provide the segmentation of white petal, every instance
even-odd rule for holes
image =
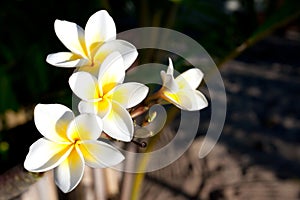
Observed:
[[[124,160],[124,156],[114,147],[104,142],[100,141],[99,141],[89,140],[91,141],[86,141],[81,144],[80,147],[82,153],[84,157],[85,161],[87,165],[94,168],[101,167],[109,167],[118,164]]]
[[[208,106],[208,102],[205,96],[200,91],[196,90],[195,91],[194,90],[195,94],[197,105],[195,109],[196,110],[200,110]]]
[[[101,117],[102,118],[103,118],[108,114],[109,114],[112,108],[112,104],[110,99],[105,98],[103,99],[102,100],[102,101],[97,102],[97,115]]]
[[[169,58],[169,65],[167,71],[168,72],[162,71],[161,70],[161,75],[163,86],[168,90],[173,92],[171,93],[174,93],[178,91],[178,88],[177,83],[176,83],[173,75],[174,71],[173,64],[171,58]]]
[[[93,14],[88,20],[85,29],[85,39],[87,47],[89,52],[92,53],[93,49],[97,48],[99,45],[106,41],[113,40],[116,38],[116,29],[115,24],[111,16],[104,9]]]
[[[49,54],[46,59],[46,63],[47,62],[52,65],[59,67],[67,67],[65,68],[73,67],[77,67],[84,66],[89,64],[89,60],[88,60],[70,52],[61,52],[57,53]]]
[[[88,65],[82,66],[78,68],[77,68],[80,73],[80,71],[84,72],[87,72],[96,77],[98,76],[100,67],[100,64],[95,64],[93,65]]]
[[[172,93],[176,93],[178,91],[178,87],[173,76],[174,75],[169,74],[164,71],[161,71],[161,76],[164,89],[165,88],[170,91],[172,91]]]
[[[179,108],[184,110],[188,110],[193,107],[193,106],[192,100],[194,96],[193,92],[192,95],[188,95],[188,93],[180,92],[182,93],[176,92],[178,93],[174,93],[166,91],[162,94],[164,94],[165,100],[166,100],[172,103]]]
[[[148,87],[140,83],[132,82],[128,82],[130,83],[126,83],[116,86],[109,94],[110,98],[119,103],[122,107],[126,108],[130,108],[137,105],[138,104],[144,100],[147,95],[149,90]]]
[[[172,93],[164,92],[165,99],[168,101],[169,101],[181,109],[190,111],[194,111],[199,110],[207,106],[208,105],[206,100],[205,98],[199,91],[195,90],[181,90],[176,93],[177,94]]]
[[[83,176],[84,170],[84,160],[82,155],[78,148],[73,148],[72,152],[70,154],[67,159],[64,160],[58,167],[54,169],[54,175],[55,181],[58,187],[65,193],[69,192],[75,188],[79,183]]]
[[[105,133],[106,133],[113,138],[118,140],[125,141],[127,141],[126,142],[131,140],[133,135],[133,129],[134,131],[132,119],[130,115],[127,110],[117,103],[113,101],[112,106],[112,108],[109,114],[103,118],[103,129]]]
[[[70,153],[72,149],[72,146],[67,144],[57,143],[48,140],[44,138],[41,138],[31,145],[29,152],[26,157],[24,164],[25,169],[26,169],[33,172],[42,172],[50,170],[54,168],[60,164]]]
[[[72,111],[70,109],[63,105],[59,104],[39,104],[35,107],[34,112],[34,121],[36,126],[38,130],[42,135],[50,140],[58,142],[63,142],[68,141],[67,137],[66,132],[67,127],[70,122],[70,121],[74,119],[74,115]]]
[[[78,105],[78,109],[80,113],[84,113],[97,114],[97,105],[96,107],[95,102],[81,101],[80,101]]]
[[[93,100],[99,98],[99,91],[96,77],[93,76],[86,72],[77,72],[73,74],[72,74],[70,78],[69,79],[69,83],[70,87],[75,94],[76,95],[80,98],[84,100]]]
[[[105,99],[104,99],[100,102],[93,102],[81,101],[78,106],[78,109],[80,113],[87,113],[96,114],[102,118],[106,116],[110,111],[112,107],[111,102]]]
[[[103,62],[107,55],[115,51],[119,52],[122,56],[124,61],[124,69],[126,70],[133,64],[136,59],[138,55],[138,53],[135,47],[130,43],[126,41],[122,40],[111,40],[111,41],[104,43],[95,54],[94,58],[94,62],[99,64]]]
[[[169,66],[168,64],[167,74],[169,74],[173,76],[174,72],[174,69],[173,64],[171,58],[169,58]]]
[[[81,27],[74,23],[66,21],[58,20],[56,20],[54,24],[55,32],[57,36],[64,45],[72,52],[80,55],[83,57],[88,58],[87,55],[84,39],[84,31]]]
[[[78,116],[69,124],[67,132],[68,136],[68,138],[73,142],[74,142],[79,139],[80,140],[94,140],[98,139],[102,131],[103,126],[101,118],[94,114],[82,114]]]
[[[194,68],[190,69],[181,74],[177,77],[176,77],[175,81],[179,88],[180,89],[190,89],[195,90],[200,84],[203,78],[203,73],[197,68]]]
[[[109,54],[103,62],[100,68],[98,78],[99,85],[101,85],[103,90],[104,94],[111,90],[111,89],[115,87],[116,84],[121,83],[122,83],[125,77],[125,73],[124,64],[121,54],[117,52],[112,52],[114,53]]]

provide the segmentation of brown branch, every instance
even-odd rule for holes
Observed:
[[[41,177],[43,176],[43,173],[34,173],[27,171],[24,169],[22,164],[20,164],[10,169],[4,173],[0,175],[0,191],[1,197],[0,195],[0,200],[6,200],[11,199],[20,195],[26,190]]]

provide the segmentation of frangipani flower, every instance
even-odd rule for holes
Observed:
[[[58,38],[71,52],[61,52],[48,55],[46,60],[49,64],[60,67],[79,67],[86,66],[80,70],[88,71],[95,74],[97,72],[99,65],[109,53],[116,51],[120,52],[123,57],[125,70],[134,62],[138,54],[136,48],[131,44],[123,40],[116,39],[116,29],[114,21],[108,13],[104,10],[100,10],[91,16],[88,20],[84,31],[81,27],[74,23],[66,21],[56,20],[54,24],[55,32]]]
[[[163,82],[163,86],[161,90],[161,98],[172,103],[181,109],[190,111],[194,111],[202,109],[207,107],[208,103],[204,95],[200,91],[196,90],[200,84],[203,78],[203,73],[197,68],[193,68],[186,71],[174,79],[173,74],[174,69],[173,66],[172,61],[169,57],[169,64],[167,72],[161,70],[161,77]]]
[[[31,145],[29,152],[24,163],[24,167],[28,170],[34,172],[42,172],[54,169],[54,173],[55,181],[59,188],[64,192],[68,192],[74,189],[78,184],[83,176],[85,164],[91,167],[106,167],[115,165],[121,162],[125,157],[114,147],[104,142],[97,140],[102,131],[102,120],[98,116],[90,114],[84,114],[74,117],[73,112],[68,108],[59,104],[39,104],[35,107],[34,114],[34,118],[35,124],[39,132],[44,136]]]
[[[103,120],[103,131],[113,138],[124,141],[130,141],[132,138],[134,129],[132,119],[127,109],[137,105],[145,98],[148,92],[148,87],[142,84],[134,82],[123,83],[125,75],[125,69],[122,56],[117,52],[113,52],[104,60],[100,68],[99,73],[97,78],[86,72],[77,72],[71,75],[69,80],[69,84],[72,90],[82,101],[79,103],[78,108],[80,113],[94,113],[100,116]]]

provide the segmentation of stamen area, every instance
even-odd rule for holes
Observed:
[[[82,142],[82,141],[78,139],[76,139],[73,144],[74,146],[78,146],[83,143]]]

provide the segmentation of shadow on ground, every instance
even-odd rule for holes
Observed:
[[[208,199],[212,200],[225,199],[260,199],[264,200],[285,199],[300,199],[300,94],[300,63],[299,59],[300,45],[300,40],[291,40],[274,35],[267,38],[248,50],[237,59],[226,64],[221,70],[227,94],[228,107],[226,120],[223,132],[217,144],[211,153],[203,159],[198,159],[198,152],[203,140],[203,135],[199,135],[190,148],[182,157],[171,165],[159,171],[148,173],[143,189],[143,199]],[[208,110],[204,110],[201,114],[200,132],[204,134],[210,115]]]

